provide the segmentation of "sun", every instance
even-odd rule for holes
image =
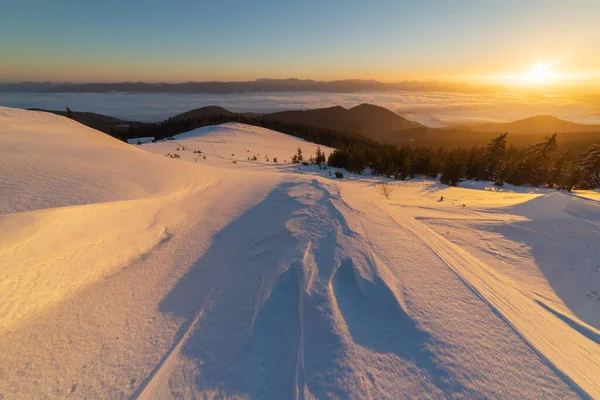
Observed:
[[[547,63],[537,63],[536,65],[532,66],[529,73],[522,76],[522,80],[526,82],[533,83],[546,83],[555,80],[557,74],[550,69],[556,64],[549,62]]]

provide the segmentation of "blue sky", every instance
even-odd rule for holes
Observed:
[[[76,1],[18,0],[3,5],[0,17],[0,81],[42,80],[63,81],[108,81],[135,80],[175,82],[193,80],[241,80],[261,77],[331,79],[361,78],[388,81],[420,79],[478,80],[524,71],[537,62],[557,62],[556,69],[584,74],[593,74],[600,69],[600,0],[565,0],[489,1],[485,0],[375,1],[246,1],[236,0],[214,1]]]

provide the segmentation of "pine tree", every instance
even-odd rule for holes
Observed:
[[[407,177],[411,176],[411,178],[414,177],[413,170],[413,160],[412,155],[408,155],[410,156],[405,157],[401,166],[399,175],[399,179],[402,180],[406,180]]]
[[[452,186],[458,186],[461,178],[464,174],[464,167],[465,165],[458,152],[452,152],[446,161],[442,170],[442,173],[440,177],[440,182]]]
[[[581,175],[581,169],[580,169],[577,161],[572,161],[565,164],[560,172],[560,176],[558,182],[558,188],[571,192],[572,189],[580,185]]]
[[[527,157],[528,161],[528,169],[529,177],[528,181],[534,186],[538,186],[548,181],[548,173],[551,163],[551,154],[557,150],[557,135],[556,133],[551,136],[548,136],[544,142],[538,143],[531,146],[529,156]]]
[[[564,170],[566,169],[568,162],[569,156],[568,152],[560,156],[551,164],[547,174],[546,184],[550,188],[556,187],[560,187],[561,178]]]
[[[502,159],[505,153],[506,149],[506,145],[507,137],[508,133],[506,132],[493,139],[486,148],[485,159],[484,175],[484,179],[490,181],[494,181],[498,178],[498,174],[500,170]]]
[[[299,163],[304,161],[302,149],[299,147],[298,146],[296,157]]]
[[[581,180],[581,184],[582,188],[590,189],[600,187],[600,141],[582,155],[580,162]]]
[[[479,180],[483,178],[483,170],[484,166],[482,158],[481,152],[478,147],[473,147],[469,153],[469,157],[467,162],[465,174],[467,179],[471,180],[472,179]]]
[[[348,164],[347,168],[350,172],[360,174],[365,168],[367,164],[366,158],[365,158],[363,149],[359,147],[354,147],[350,155],[348,160]]]
[[[316,151],[315,162],[316,164],[320,165],[326,161],[324,153],[321,151],[320,146],[318,146]]]
[[[350,155],[347,151],[337,149],[333,149],[335,150],[330,154],[327,162],[330,167],[339,168],[347,168]]]

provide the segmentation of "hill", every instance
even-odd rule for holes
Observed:
[[[600,132],[600,125],[589,125],[577,123],[560,119],[551,115],[539,115],[511,122],[501,123],[485,123],[470,125],[464,128],[471,130],[481,132],[502,132],[517,133],[540,134],[565,133],[574,132]]]
[[[355,132],[376,141],[384,141],[382,138],[390,139],[387,134],[392,132],[423,127],[425,126],[417,122],[408,120],[385,108],[369,104],[362,104],[355,107],[348,109],[338,106],[327,108],[297,111],[286,111],[263,115],[263,119],[312,126],[344,132]]]
[[[188,111],[177,115],[170,118],[175,121],[184,120],[192,118],[209,118],[215,116],[232,116],[236,115],[236,114],[222,107],[216,106],[208,106]]]

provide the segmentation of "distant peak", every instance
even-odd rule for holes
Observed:
[[[566,121],[552,115],[547,114],[545,115],[537,115],[523,119],[526,120],[535,120],[554,121]]]
[[[388,110],[383,107],[368,103],[363,103],[351,108],[352,109],[381,109]]]

